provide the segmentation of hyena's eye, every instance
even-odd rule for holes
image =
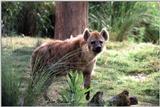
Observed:
[[[95,41],[91,41],[91,44],[95,44]]]
[[[99,41],[101,45],[103,42],[103,41]]]

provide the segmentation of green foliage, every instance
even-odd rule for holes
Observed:
[[[125,21],[129,20],[127,19],[131,17],[129,16],[133,16],[133,10],[134,12],[133,8],[136,2],[122,1],[124,2],[112,2],[112,6],[111,9],[112,7],[111,12],[111,25],[113,29],[111,30],[114,31],[119,31],[119,28],[121,28],[125,22]]]
[[[79,74],[76,72],[72,72],[68,74],[67,78],[67,82],[68,88],[66,90],[62,91],[61,95],[62,99],[62,103],[66,103],[64,104],[72,106],[77,106],[82,105],[83,102],[84,104],[84,98],[85,94],[88,90],[82,88],[83,84],[83,75],[81,73]]]
[[[134,4],[137,2],[112,2],[108,1],[110,2],[90,2],[89,13],[89,24],[90,28],[98,30],[101,30],[102,27],[107,27],[109,31],[116,32],[118,36],[119,31],[121,33],[126,30],[123,26],[123,25],[128,18],[132,15],[133,11],[132,8],[133,10]],[[126,21],[127,25],[126,24],[127,28],[129,24]],[[122,33],[120,36],[123,35]],[[124,29],[123,30],[123,31],[120,30]],[[128,22],[130,23],[129,20]],[[115,36],[114,38],[116,38]]]
[[[17,22],[17,16],[19,13],[22,7],[21,7],[22,5],[18,2],[2,2],[2,33],[7,34],[12,33],[10,34],[14,34],[18,32],[16,30],[18,29]]]
[[[111,2],[89,2],[89,28],[93,30],[97,30],[100,31],[103,27],[107,27],[110,31],[110,27],[112,26],[110,26],[111,22],[110,24],[111,20],[110,14],[111,8]]]
[[[89,6],[89,25],[91,29],[101,30],[102,27],[107,27],[110,32],[111,38],[112,40],[116,40],[114,38],[119,41],[128,40],[132,40],[140,42],[147,42],[158,43],[159,41],[159,36],[160,20],[159,22],[160,14],[158,4],[158,2],[131,2],[125,1],[121,2],[117,1],[112,1],[114,2],[90,2]]]
[[[134,8],[136,13],[141,13],[140,17],[138,21],[138,23],[135,23],[133,28],[131,29],[133,30],[132,34],[135,40],[137,41],[144,42],[148,42],[157,43],[159,42],[159,38],[160,34],[159,35],[160,21],[158,20],[160,17],[159,6],[157,2],[148,2],[150,3],[144,2],[137,2]],[[143,29],[144,29],[144,31],[140,30]],[[139,8],[142,7],[144,8]],[[135,29],[136,27],[136,31]]]
[[[54,25],[55,21],[54,23],[55,10],[54,7],[55,9],[55,4],[50,2],[44,2],[37,4],[36,2],[35,6],[36,4],[37,16],[37,24],[38,28],[37,29],[37,33],[41,36],[47,36],[52,37],[53,35]]]
[[[109,1],[105,2],[89,2],[89,28],[92,30],[96,30],[100,31],[103,27],[107,27],[110,33],[112,41],[113,40],[121,41],[126,40],[140,42],[147,42],[158,43],[160,42],[159,38],[160,32],[159,27],[160,29],[160,19],[159,21],[160,15],[159,6],[158,2],[137,2],[122,1],[124,2],[116,1]],[[55,19],[54,21],[55,13],[55,3],[53,2],[2,2],[2,34],[5,35],[5,34],[10,35],[19,34],[23,36],[23,34],[26,35],[34,36],[35,35],[43,37],[46,36],[53,37],[54,33],[54,27]]]
[[[41,36],[53,36],[54,24],[54,3],[50,2],[2,2],[2,34],[12,35],[15,34],[24,34],[26,35],[31,34],[30,36],[36,35]]]

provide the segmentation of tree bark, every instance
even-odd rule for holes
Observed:
[[[81,34],[86,27],[87,27],[88,23],[88,2],[84,1],[85,2],[58,2],[57,0],[56,4],[55,21],[55,30],[54,37],[55,39],[59,39],[63,40],[67,38],[70,38],[70,35],[77,36],[75,35]]]

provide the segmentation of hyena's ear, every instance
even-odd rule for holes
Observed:
[[[109,34],[107,30],[105,29],[107,28],[103,28],[101,31],[100,35],[102,35],[105,40],[108,41],[109,39]]]
[[[90,35],[90,33],[88,28],[85,28],[84,32],[83,33],[84,40],[87,41],[87,40]]]

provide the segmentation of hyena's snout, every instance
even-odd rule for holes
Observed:
[[[93,48],[93,52],[97,54],[98,52],[99,54],[102,50],[102,45],[98,43],[97,42]]]
[[[99,53],[102,51],[102,47],[101,46],[97,46],[94,50],[94,52]]]

